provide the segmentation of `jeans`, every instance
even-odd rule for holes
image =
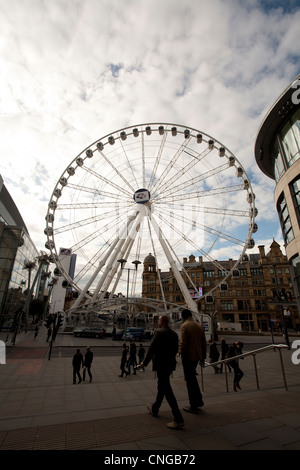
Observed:
[[[73,383],[76,383],[76,374],[78,377],[79,382],[83,381],[82,380],[80,373],[80,366],[79,368],[77,367],[73,367]]]
[[[203,400],[196,374],[196,368],[198,364],[199,360],[193,361],[187,361],[182,358],[182,362],[187,389],[188,393],[189,401],[191,408],[196,408],[199,406],[203,405]]]
[[[170,382],[170,376],[173,371],[163,370],[156,371],[157,375],[157,394],[156,399],[152,407],[152,413],[157,414],[164,398],[165,397],[172,411],[175,423],[179,423],[183,422],[183,418],[178,406],[177,401],[172,389]]]

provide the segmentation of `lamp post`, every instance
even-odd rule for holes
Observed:
[[[118,259],[120,260],[116,260],[121,264],[121,270],[125,269],[128,271],[127,284],[126,306],[125,327],[124,325],[125,333],[125,345],[126,343],[126,339],[127,325],[128,305],[129,291],[129,287],[130,271],[137,271],[138,265],[142,263],[138,260],[133,261],[133,262],[131,263],[135,265],[135,269],[128,268],[124,268],[124,266],[127,261],[126,259]]]

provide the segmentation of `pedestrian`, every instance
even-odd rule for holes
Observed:
[[[140,366],[143,361],[145,356],[145,349],[142,344],[140,344],[138,352],[139,364]],[[142,371],[145,371],[143,370],[145,369],[141,368]]]
[[[136,368],[137,364],[136,355],[136,347],[135,340],[133,339],[131,339],[129,351],[129,357],[127,367],[128,365],[128,372],[130,376],[130,368],[132,365],[133,369],[133,375],[136,375]]]
[[[116,338],[116,328],[114,325],[112,332],[112,340],[114,340],[115,342]]]
[[[76,384],[76,375],[78,378],[78,385],[82,380],[80,370],[81,366],[83,366],[83,356],[80,351],[80,349],[77,349],[76,353],[74,354],[72,362],[73,368],[73,384]]]
[[[183,322],[180,329],[180,338],[179,353],[182,359],[182,363],[189,399],[189,406],[183,407],[184,411],[197,414],[199,410],[197,409],[204,405],[201,391],[197,379],[196,368],[198,364],[203,365],[206,357],[206,340],[204,331],[201,325],[194,320],[191,311],[188,309],[184,309],[181,313]]]
[[[84,359],[83,378],[83,381],[85,381],[86,372],[87,370],[90,379],[89,381],[91,384],[92,380],[91,365],[93,361],[93,352],[91,351],[89,345],[86,349],[86,351]]]
[[[125,374],[127,378],[128,372],[125,368],[126,364],[127,364],[127,360],[128,348],[126,344],[124,342],[122,352],[121,361],[120,365],[121,373],[119,376],[119,377],[123,377],[124,373]]]
[[[220,354],[218,350],[217,346],[215,342],[213,342],[210,346],[210,350],[209,357],[211,361],[212,364],[218,361],[219,359]],[[215,374],[218,374],[220,370],[220,369],[217,365],[213,366],[213,367],[215,371]]]
[[[244,375],[243,371],[240,369],[239,364],[239,360],[238,358],[231,361],[230,360],[230,365],[234,371],[234,373],[233,388],[236,393],[237,389],[241,389],[240,385],[240,381]],[[231,346],[230,347],[227,355],[229,358],[233,358],[242,354],[243,343],[239,341],[237,341]]]
[[[229,351],[229,347],[225,339],[223,338],[221,338],[221,360],[222,360],[226,359],[228,351]],[[231,371],[231,367],[229,363],[227,362],[226,361],[225,367],[227,367],[229,371],[230,373]],[[223,363],[221,363],[220,369],[220,373],[224,372],[223,371]]]
[[[174,420],[166,425],[171,429],[177,429],[184,426],[184,421],[170,383],[170,376],[176,367],[176,355],[178,351],[178,335],[169,326],[169,317],[166,315],[161,315],[158,320],[158,329],[153,339],[146,355],[145,360],[141,363],[141,367],[146,367],[152,359],[153,369],[157,375],[157,393],[155,401],[152,405],[148,404],[147,408],[150,412],[152,416],[157,417],[161,405],[164,398],[165,397],[168,403],[171,408]]]

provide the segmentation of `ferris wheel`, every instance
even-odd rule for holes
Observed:
[[[142,262],[151,253],[156,262],[160,287],[162,275],[174,277],[187,305],[192,309],[195,305],[187,285],[199,292],[199,285],[191,273],[195,266],[206,261],[221,271],[222,281],[205,292],[206,296],[213,293],[236,269],[248,249],[255,245],[251,235],[257,230],[255,198],[249,179],[240,162],[224,145],[205,133],[189,127],[167,123],[147,123],[124,128],[109,134],[94,142],[71,161],[55,185],[48,207],[45,232],[47,239],[46,245],[62,274],[71,286],[79,292],[79,299],[99,300],[118,293],[127,276],[119,260],[127,260],[127,267],[135,260]],[[71,277],[64,266],[62,247],[77,256],[75,277]],[[132,277],[130,295],[141,295],[142,289],[141,272]],[[235,259],[234,265],[227,270],[216,259]],[[186,262],[191,254],[195,263]],[[197,295],[199,301],[204,295]]]

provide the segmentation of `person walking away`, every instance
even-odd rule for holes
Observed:
[[[239,359],[232,359],[234,360],[230,361],[230,365],[234,371],[234,373],[233,388],[236,393],[237,389],[241,389],[240,385],[240,381],[244,375],[243,371],[240,369],[239,364]],[[236,342],[229,348],[228,355],[229,358],[233,358],[237,356],[242,354],[243,343],[239,341],[237,342]]]
[[[132,339],[130,345],[129,354],[128,367],[128,371],[129,375],[131,373],[130,370],[131,364],[133,368],[133,375],[136,375],[136,370],[135,368],[137,364],[136,357],[136,346],[135,341],[136,340]]]
[[[215,342],[213,342],[210,346],[210,350],[209,357],[211,361],[211,365],[212,364],[218,361],[219,359],[220,354],[218,350],[217,346]],[[218,374],[220,370],[220,369],[217,365],[213,366],[213,367],[215,371],[215,374]]]
[[[167,423],[167,427],[171,429],[178,429],[184,426],[184,420],[178,406],[178,404],[170,383],[170,376],[176,367],[176,355],[178,351],[178,335],[169,326],[169,318],[166,314],[159,317],[158,324],[159,328],[154,336],[145,358],[145,360],[141,363],[141,367],[146,367],[152,359],[153,369],[157,375],[157,393],[155,401],[152,405],[148,404],[147,408],[150,412],[152,416],[157,417],[159,410],[164,398],[165,397],[172,411],[174,421]]]
[[[196,368],[198,363],[203,364],[206,357],[206,340],[204,331],[201,325],[194,320],[191,311],[188,309],[184,309],[181,313],[183,322],[180,329],[180,336],[179,355],[181,356],[183,369],[189,398],[189,406],[184,406],[184,411],[197,414],[198,412],[198,408],[204,405],[201,391],[197,379]]]
[[[140,366],[143,361],[145,356],[145,349],[142,344],[140,344],[138,352],[139,364]],[[142,371],[145,371],[143,370],[145,369],[141,368]]]
[[[222,360],[226,359],[229,349],[229,347],[225,339],[223,338],[221,338],[221,360]],[[229,363],[227,362],[225,365],[225,367],[227,367],[229,371],[230,372],[231,372],[231,368]],[[223,371],[223,362],[220,367],[220,373],[224,372]]]
[[[93,360],[93,353],[90,349],[90,347],[87,347],[84,359],[83,377],[83,381],[85,381],[86,372],[87,370],[90,380],[89,379],[90,384],[92,382],[92,378],[91,367]]]
[[[119,377],[123,377],[124,373],[125,374],[127,378],[128,372],[125,368],[126,364],[127,364],[127,360],[128,348],[124,342],[122,352],[121,361],[120,365],[121,373],[119,376]]]
[[[77,349],[76,353],[74,354],[72,362],[73,368],[73,384],[76,384],[76,375],[78,378],[78,385],[82,380],[80,373],[80,369],[82,365],[83,367],[83,356],[80,351],[80,349]]]

